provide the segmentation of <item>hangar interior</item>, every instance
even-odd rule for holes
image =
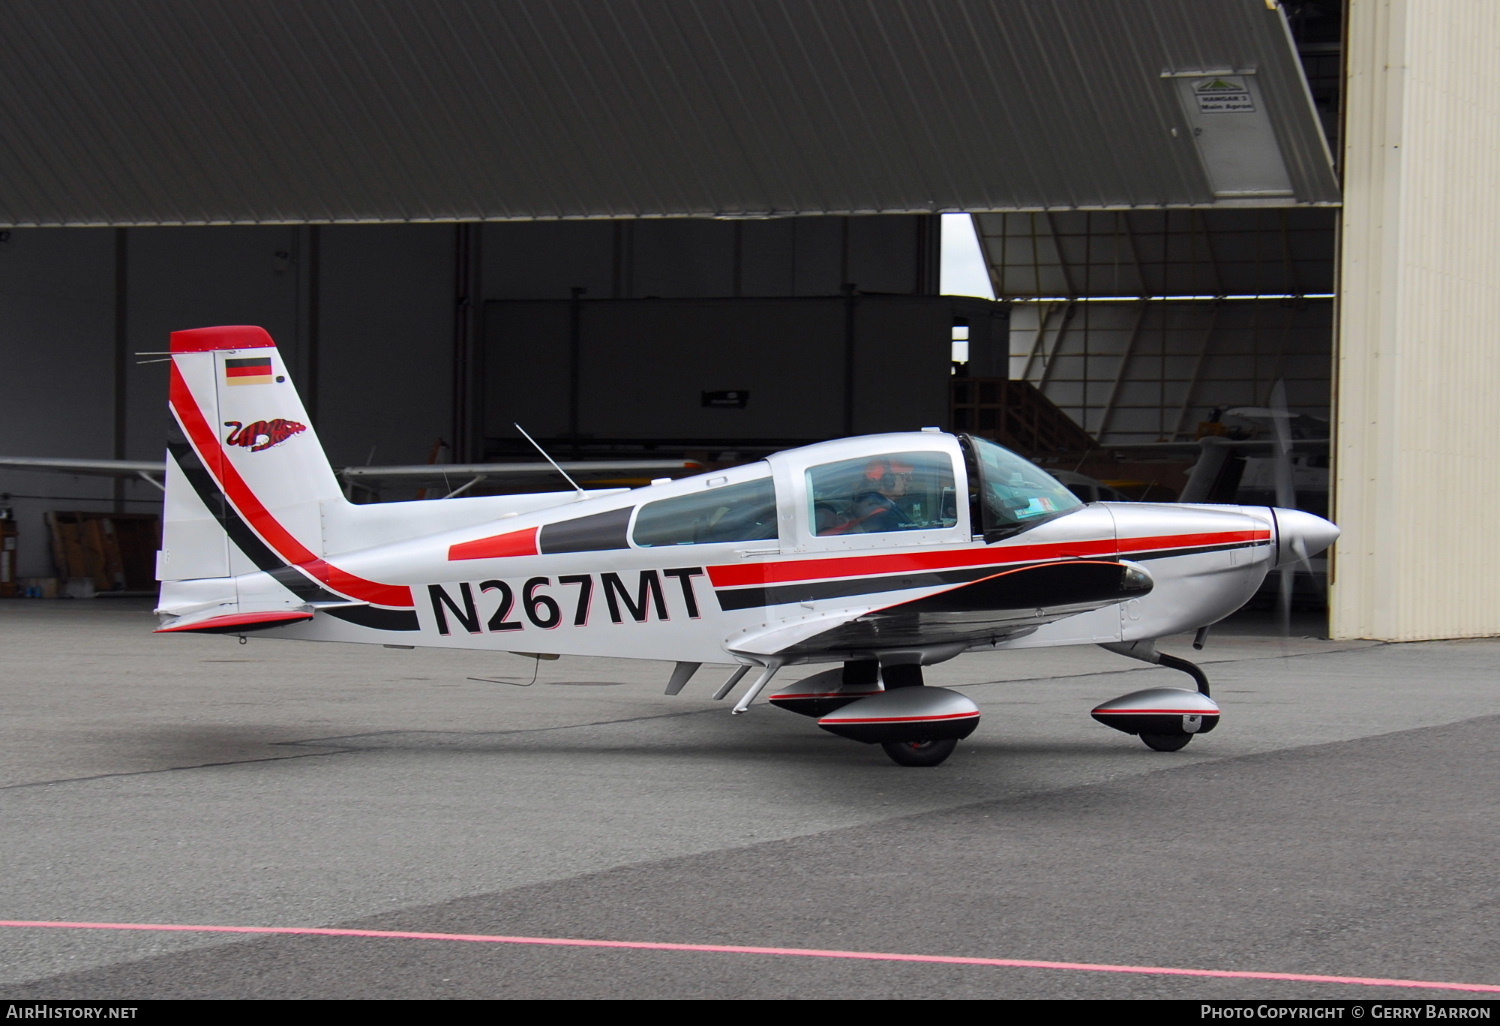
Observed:
[[[512,427],[517,421],[553,452],[753,454],[821,438],[946,423],[953,318],[985,301],[938,295],[937,218],[909,216],[732,221],[678,219],[536,223],[12,229],[0,247],[0,314],[12,339],[10,368],[0,379],[7,455],[148,460],[160,457],[166,421],[166,379],[160,353],[173,329],[221,323],[259,323],[278,340],[335,466],[477,461],[536,455]],[[45,511],[160,510],[160,492],[149,483],[5,470],[0,486],[19,530],[17,577],[49,577],[54,571]],[[738,403],[706,405],[705,392],[740,392]]]
[[[1481,239],[1493,208],[1445,155],[1454,147],[1440,114],[1500,28],[1456,0],[1210,0],[1082,0],[1067,4],[782,4],[697,0],[618,7],[605,23],[584,4],[534,2],[369,9],[333,1],[197,11],[163,0],[148,33],[122,15],[19,2],[0,14],[10,38],[28,43],[0,72],[18,106],[3,117],[11,144],[0,174],[0,295],[8,369],[0,378],[5,455],[150,459],[160,454],[164,380],[153,356],[173,328],[232,321],[264,324],[283,345],[335,464],[481,460],[520,455],[515,420],[561,451],[703,450],[741,454],[831,435],[954,422],[954,379],[1025,381],[1104,447],[1190,441],[1217,410],[1267,404],[1278,381],[1292,410],[1331,421],[1344,570],[1334,576],[1335,633],[1389,638],[1494,633],[1467,579],[1449,604],[1384,597],[1374,583],[1387,559],[1453,560],[1399,533],[1408,509],[1374,501],[1421,461],[1366,451],[1375,419],[1409,424],[1433,406],[1372,368],[1417,367],[1424,312],[1437,301],[1448,338],[1473,335],[1494,290],[1481,280],[1491,261],[1456,245],[1473,296],[1429,290],[1456,258],[1408,249],[1420,222]],[[0,486],[21,530],[20,576],[50,572],[42,510],[148,509],[159,499],[148,484],[0,470]],[[997,302],[938,295],[937,214],[972,211]],[[1428,417],[1424,436],[1451,462],[1458,423]],[[1468,209],[1407,203],[1462,183]],[[1483,104],[1462,108],[1475,140],[1494,136]],[[255,38],[255,62],[235,64],[223,41]],[[967,363],[949,366],[955,327],[969,334]],[[1490,378],[1474,373],[1468,402],[1481,401]]]
[[[0,400],[19,416],[6,445],[14,454],[146,460],[160,454],[167,383],[156,353],[172,329],[214,323],[261,323],[284,347],[335,466],[500,460],[533,455],[512,425],[519,423],[550,450],[570,455],[650,453],[733,459],[840,435],[953,424],[951,328],[962,323],[969,343],[963,376],[1029,381],[1099,445],[1191,440],[1216,409],[1266,405],[1273,382],[1285,381],[1290,408],[1327,420],[1331,383],[1332,211],[1251,210],[983,214],[975,217],[1000,302],[938,295],[937,218],[925,215],[734,220],[680,219],[538,223],[14,229],[1,249],[0,308],[14,331],[40,340],[0,383]],[[53,571],[44,510],[157,509],[160,493],[146,483],[18,473],[4,489],[20,529],[18,577],[46,577]],[[706,393],[738,393],[738,404],[707,404]],[[1165,472],[1168,489],[1183,483],[1181,460]],[[994,436],[998,424],[957,425]],[[1012,440],[1035,457],[1058,454]]]
[[[1334,210],[1273,209],[982,214],[975,217],[994,265],[997,296],[1013,303],[1010,377],[1033,383],[1102,445],[1192,439],[1214,409],[1269,405],[1274,382],[1284,381],[1288,408],[1327,421],[1330,412],[1334,289]]]

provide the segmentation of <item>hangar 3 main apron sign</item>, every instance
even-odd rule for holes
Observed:
[[[722,700],[754,672],[732,711],[743,714],[784,666],[839,663],[769,697],[770,704],[816,718],[820,727],[856,741],[879,744],[902,765],[937,765],[977,726],[981,710],[958,691],[924,685],[922,668],[970,651],[1089,644],[1189,673],[1196,688],[1149,688],[1100,705],[1093,716],[1159,750],[1175,750],[1216,725],[1220,711],[1198,666],[1156,650],[1155,639],[1211,625],[1245,604],[1270,569],[1307,559],[1335,541],[1337,527],[1304,511],[1264,507],[1082,502],[1037,466],[984,439],[929,430],[835,440],[779,453],[759,462],[638,488],[355,504],[345,499],[272,337],[259,327],[229,325],[172,334],[170,404],[176,432],[168,448],[163,546],[158,560],[160,632],[664,660],[676,662],[666,692],[676,695],[704,662],[737,666],[713,695]]]

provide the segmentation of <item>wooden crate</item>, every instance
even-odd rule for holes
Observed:
[[[160,519],[154,514],[50,511],[45,516],[52,538],[54,560],[60,579],[90,579],[95,589],[102,592],[134,592],[149,593],[155,590],[155,554],[160,542]]]
[[[20,592],[16,576],[17,544],[17,529],[15,521],[8,518],[0,519],[0,597],[14,597]]]

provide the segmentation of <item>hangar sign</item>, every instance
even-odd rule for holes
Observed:
[[[1194,94],[1199,114],[1238,113],[1256,113],[1256,107],[1248,86],[1242,77],[1214,77],[1194,84]]]
[[[1163,73],[1163,77],[1176,92],[1188,129],[1189,145],[1194,146],[1210,190],[1216,199],[1244,200],[1294,196],[1291,180],[1284,160],[1271,110],[1253,70],[1200,68]]]

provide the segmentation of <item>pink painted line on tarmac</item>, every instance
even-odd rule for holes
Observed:
[[[1490,993],[1500,993],[1500,985],[1351,976],[1102,964],[1038,960],[774,947],[490,935],[323,928],[114,923],[0,920],[0,928],[31,928],[340,937],[506,944],[517,945],[777,956],[1055,970],[1339,984]]]

